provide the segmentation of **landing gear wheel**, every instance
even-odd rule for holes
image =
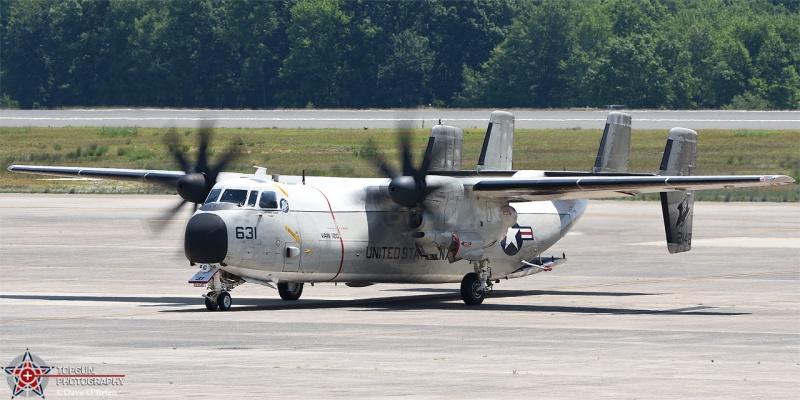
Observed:
[[[278,291],[281,298],[286,301],[291,301],[298,300],[301,296],[303,289],[303,283],[277,283]]]
[[[206,308],[210,311],[215,311],[218,307],[218,303],[214,300],[211,299],[215,296],[213,292],[209,292],[206,296],[205,298],[205,302]]]
[[[217,300],[218,306],[220,311],[229,311],[232,305],[232,300],[230,294],[227,292],[221,292],[218,296]]]
[[[484,299],[485,291],[481,289],[481,283],[477,274],[473,273],[467,273],[464,277],[461,284],[461,297],[465,304],[470,305],[481,305]]]

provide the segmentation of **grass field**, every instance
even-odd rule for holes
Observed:
[[[5,169],[12,164],[158,169],[179,169],[164,143],[165,129],[126,127],[89,128],[85,127],[47,128],[26,127],[22,128],[0,128],[0,192],[109,193],[170,193],[161,187],[108,181],[78,181],[45,179],[41,176],[11,173]],[[397,134],[391,129],[363,130],[216,129],[210,152],[218,155],[233,146],[243,153],[231,167],[230,171],[251,172],[254,165],[267,167],[270,173],[298,175],[304,170],[310,175],[367,177],[380,174],[369,162],[368,154],[376,149],[391,162],[398,163]],[[697,174],[787,174],[800,181],[800,131],[699,130]],[[514,169],[590,170],[593,165],[602,130],[518,130],[515,136]],[[667,131],[634,131],[632,136],[630,172],[655,172],[660,162]],[[717,201],[800,201],[800,185],[796,184],[774,188],[697,192],[697,199]],[[486,129],[465,130],[463,164],[465,170],[475,167]],[[193,160],[197,145],[195,129],[179,129],[178,133],[184,149]],[[429,130],[415,130],[412,141],[418,163],[427,142]],[[654,199],[658,196],[642,196],[637,198]]]

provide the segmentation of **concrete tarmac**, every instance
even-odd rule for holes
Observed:
[[[232,291],[234,307],[230,312],[206,312],[200,289],[186,283],[195,271],[182,256],[183,225],[190,214],[182,213],[158,235],[148,222],[179,201],[177,196],[106,196],[0,194],[0,269],[3,279],[0,301],[0,363],[7,367],[27,350],[63,375],[125,375],[121,386],[83,386],[87,378],[47,378],[46,398],[382,398],[399,397],[425,398],[796,398],[800,385],[800,205],[764,203],[696,203],[692,252],[671,256],[666,249],[659,203],[593,201],[573,232],[551,249],[555,255],[565,252],[570,261],[552,272],[501,282],[481,307],[466,307],[460,300],[457,285],[382,285],[360,288],[322,284],[306,288],[299,302],[283,302],[271,288],[247,284]],[[11,396],[11,389],[0,383],[0,396]]]

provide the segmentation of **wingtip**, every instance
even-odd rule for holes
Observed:
[[[793,183],[796,181],[792,177],[784,175],[769,175],[767,176],[762,176],[761,181],[773,185]]]

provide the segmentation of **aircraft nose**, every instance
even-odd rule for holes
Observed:
[[[202,213],[191,217],[186,227],[184,247],[186,256],[190,261],[198,263],[219,263],[223,261],[227,254],[228,241],[226,224],[218,215],[210,213]]]

